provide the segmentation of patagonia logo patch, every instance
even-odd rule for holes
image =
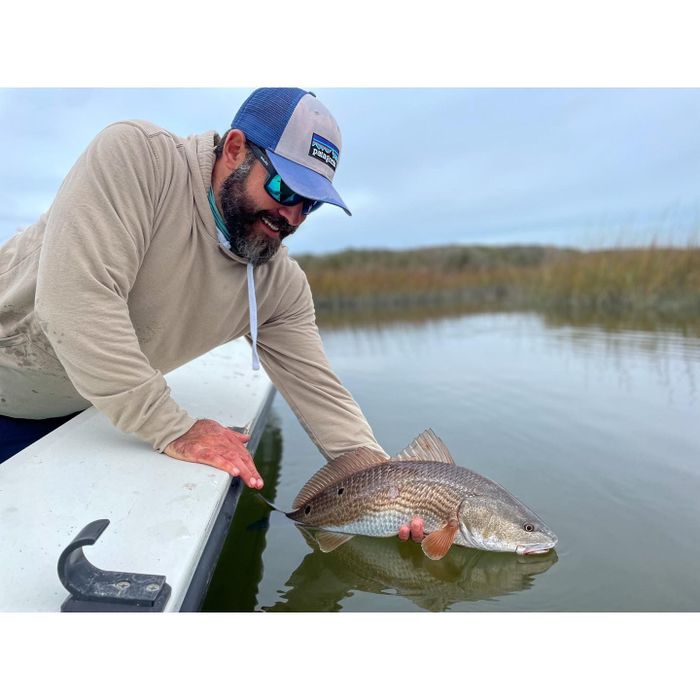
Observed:
[[[314,133],[312,137],[309,153],[309,155],[323,162],[335,171],[339,160],[339,152],[336,146],[326,139]]]

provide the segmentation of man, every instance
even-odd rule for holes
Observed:
[[[95,138],[67,175],[48,213],[0,249],[0,413],[7,444],[14,443],[5,458],[87,406],[95,405],[121,430],[135,434],[172,458],[215,466],[259,490],[264,484],[244,444],[247,438],[210,419],[192,418],[172,399],[163,374],[232,339],[246,334],[252,345],[254,367],[259,361],[327,460],[363,446],[383,453],[357,404],[330,369],[317,331],[312,297],[304,274],[280,243],[322,204],[333,204],[351,214],[331,183],[340,157],[341,136],[334,118],[313,94],[294,88],[267,88],[254,91],[240,108],[223,138],[211,132],[182,139],[150,123],[130,120],[110,125]],[[421,529],[414,523],[412,534],[419,537]],[[408,538],[408,525],[400,535]]]

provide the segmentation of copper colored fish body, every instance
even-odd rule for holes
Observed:
[[[318,471],[300,491],[288,516],[300,524],[317,529],[314,534],[323,551],[331,551],[355,535],[382,537],[396,536],[401,526],[416,516],[422,517],[427,536],[422,543],[424,553],[432,559],[442,558],[453,544],[487,550],[529,554],[547,552],[557,544],[557,538],[538,516],[495,482],[455,463],[446,447],[431,430],[423,433],[400,454],[388,460],[384,456],[363,448],[334,460]]]

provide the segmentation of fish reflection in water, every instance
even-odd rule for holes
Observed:
[[[486,600],[528,589],[533,585],[536,576],[548,570],[558,559],[554,550],[542,555],[522,556],[463,548],[453,548],[445,558],[440,560],[428,559],[416,543],[382,538],[356,537],[332,552],[321,553],[312,534],[301,526],[297,526],[313,551],[307,554],[285,584],[290,589],[281,594],[284,599],[261,609],[269,611],[337,611],[342,609],[342,601],[352,596],[354,591],[400,596],[412,601],[423,610],[444,611],[457,602]]]

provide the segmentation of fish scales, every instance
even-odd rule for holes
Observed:
[[[463,467],[439,462],[400,462],[388,461],[338,480],[304,503],[289,516],[305,524],[333,531],[376,536],[388,536],[397,532],[399,527],[416,515],[423,518],[427,532],[441,528],[449,518],[454,517],[466,491],[475,493],[480,485],[482,491],[488,489],[490,481]]]
[[[420,545],[430,559],[441,559],[453,544],[485,550],[529,554],[548,552],[556,545],[558,538],[538,516],[497,483],[469,469],[457,465],[444,443],[430,429],[423,432],[396,456],[388,460],[382,455],[366,448],[358,448],[331,461],[310,478],[294,500],[293,510],[285,514],[299,524],[316,528],[315,538],[322,552],[331,552],[356,535],[383,537],[393,536],[415,517],[422,518],[427,535]]]

